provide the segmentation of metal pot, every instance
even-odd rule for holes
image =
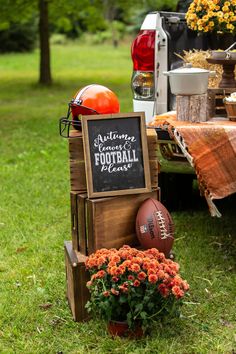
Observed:
[[[187,66],[166,72],[163,72],[163,74],[169,77],[171,92],[176,95],[186,95],[203,94],[207,92],[208,84],[208,80],[209,76],[214,76],[216,72],[207,70],[201,68],[197,68]]]

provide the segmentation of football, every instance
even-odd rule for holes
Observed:
[[[136,218],[136,233],[141,246],[145,249],[153,248],[157,248],[159,251],[164,253],[166,257],[169,257],[173,244],[174,240],[174,224],[170,214],[162,203],[152,198],[147,198],[141,205],[138,211]]]

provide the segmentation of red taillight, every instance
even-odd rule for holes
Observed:
[[[155,35],[156,31],[154,30],[141,30],[135,40],[133,41],[131,49],[131,54],[133,62],[133,70],[135,71],[139,70],[140,71],[154,71],[155,46]]]

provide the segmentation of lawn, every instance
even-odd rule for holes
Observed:
[[[0,208],[0,353],[94,353],[98,354],[113,353],[160,353],[164,354],[181,353],[216,353],[231,354],[236,352],[236,313],[235,309],[236,291],[236,238],[235,197],[227,198],[217,204],[223,216],[220,220],[211,218],[204,200],[199,198],[196,190],[192,209],[172,211],[176,231],[174,248],[176,259],[180,264],[182,277],[188,280],[191,288],[182,310],[180,318],[169,319],[166,323],[157,323],[150,335],[139,341],[112,339],[107,335],[105,324],[94,320],[87,323],[74,323],[65,296],[65,276],[63,246],[64,240],[70,240],[70,217],[68,149],[67,141],[58,135],[58,119],[66,114],[69,100],[79,88],[92,83],[100,83],[113,89],[119,97],[122,112],[132,111],[132,100],[130,87],[131,65],[129,45],[123,45],[116,49],[109,46],[88,46],[80,44],[68,44],[63,46],[52,46],[52,62],[54,85],[48,88],[42,88],[37,85],[38,73],[38,50],[30,54],[12,54],[0,56],[1,77],[0,82],[0,147],[1,151],[0,180],[1,201]]]

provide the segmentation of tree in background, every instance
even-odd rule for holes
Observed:
[[[154,11],[176,11],[177,4],[178,0],[144,0],[137,2],[139,3],[135,5],[131,14],[131,23],[130,30],[136,32],[138,32],[143,21],[147,13]]]
[[[46,0],[39,0],[39,32],[40,54],[40,66],[39,83],[41,84],[50,85],[52,82],[51,70],[50,61],[50,57],[49,34],[49,26],[48,5],[48,1]]]
[[[130,14],[135,5],[136,2],[134,0],[130,0],[127,4],[127,1],[123,0],[116,0],[112,1],[106,0],[102,0],[104,16],[107,22],[107,25],[111,32],[112,38],[113,46],[117,48],[119,40],[122,36],[122,32],[123,34],[125,31],[125,27],[129,22],[130,18]]]
[[[189,6],[192,1],[193,0],[179,0],[177,6],[176,11],[179,12],[187,12]]]

